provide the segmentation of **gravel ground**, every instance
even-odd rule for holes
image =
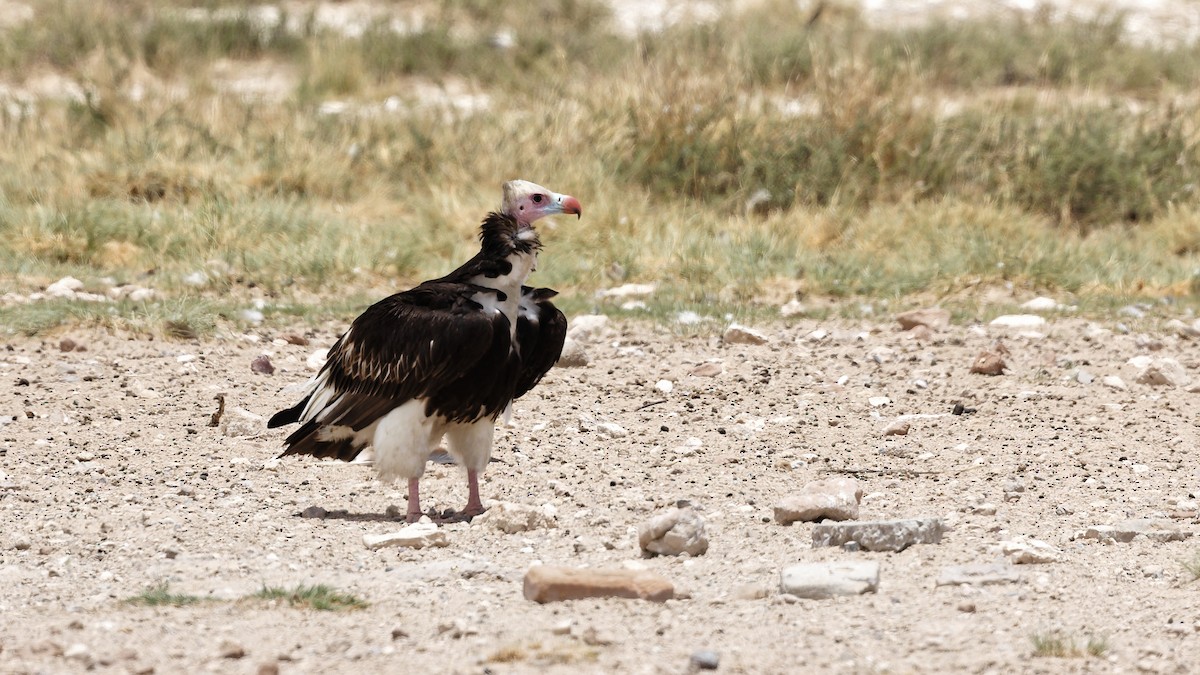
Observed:
[[[1125,544],[1084,538],[1087,527],[1158,517],[1182,537],[1197,529],[1199,396],[1185,386],[1139,384],[1136,357],[1173,358],[1196,380],[1200,345],[1175,331],[1120,333],[1118,323],[1054,317],[1038,330],[956,325],[918,339],[889,322],[811,321],[757,327],[770,342],[751,346],[638,323],[610,324],[579,338],[590,365],[557,369],[513,411],[482,483],[484,497],[536,508],[551,504],[557,525],[509,535],[486,523],[446,525],[444,548],[369,550],[362,536],[400,530],[404,492],[374,480],[370,466],[295,458],[273,461],[284,433],[266,429],[262,418],[293,402],[296,386],[312,375],[308,358],[334,342],[339,325],[306,331],[307,346],[282,341],[289,332],[230,335],[197,342],[162,342],[80,330],[54,337],[10,339],[0,354],[0,502],[5,525],[0,544],[0,672],[233,672],[687,672],[693,652],[715,651],[720,672],[1190,672],[1200,663],[1200,585],[1181,563],[1200,555],[1200,541],[1137,537]],[[773,505],[815,479],[856,476],[864,492],[859,520],[940,516],[948,529],[941,542],[881,553],[812,547],[812,523],[775,524]],[[662,603],[605,598],[536,605],[521,594],[524,572],[538,564],[648,569],[671,579],[679,597]],[[804,601],[778,592],[780,571],[793,562],[878,561],[881,571],[877,593]],[[638,548],[636,527],[683,499],[705,520],[710,546],[703,556],[644,558]],[[944,567],[1002,560],[1001,541],[1038,539],[1057,549],[1057,562],[1014,566],[1020,579],[994,585],[936,586]],[[370,603],[364,610],[318,611],[245,597],[264,587],[327,584]],[[427,508],[460,508],[467,492],[461,468],[432,463],[422,486]],[[206,600],[192,605],[145,607],[126,601],[160,583]],[[1034,639],[1056,636],[1103,653],[1060,658],[1036,655]],[[1000,339],[1007,370],[996,377],[969,372],[979,354]],[[272,375],[253,372],[250,363],[265,352],[277,369]],[[885,436],[883,429],[907,414],[908,435]],[[209,427],[219,393],[227,400],[221,426]],[[87,349],[62,352],[63,336]]]

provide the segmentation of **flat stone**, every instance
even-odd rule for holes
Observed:
[[[537,565],[527,569],[523,586],[525,599],[540,603],[587,598],[615,597],[663,602],[674,597],[674,587],[668,579],[656,573],[646,570],[576,568],[548,565]]]
[[[724,370],[722,362],[708,362],[699,365],[690,371],[690,375],[698,377],[714,377],[721,374]]]
[[[781,571],[780,592],[801,598],[814,599],[825,599],[837,596],[856,595],[876,591],[879,581],[879,563],[875,561],[848,561],[832,563],[802,563],[790,565]]]
[[[884,436],[900,436],[907,435],[909,432],[911,427],[910,422],[904,419],[896,419],[891,422],[884,428],[883,433]]]
[[[1052,298],[1040,296],[1027,301],[1020,306],[1023,309],[1031,311],[1053,311],[1059,309],[1060,306],[1058,302]]]
[[[1101,381],[1104,386],[1114,389],[1123,391],[1128,389],[1128,386],[1120,376],[1110,375],[1108,376],[1104,376]]]
[[[1020,572],[1011,564],[1000,562],[995,563],[981,563],[947,566],[940,569],[936,582],[936,586],[968,585],[977,586],[994,585],[1019,582],[1021,578]]]
[[[366,547],[372,550],[395,546],[412,548],[443,547],[449,544],[446,533],[433,522],[416,522],[396,532],[378,535],[363,534],[363,542]]]
[[[841,546],[847,542],[854,541],[867,551],[901,551],[914,544],[933,544],[940,543],[943,532],[943,522],[938,518],[924,518],[881,521],[868,521],[844,523],[822,523],[814,526],[812,536],[813,548],[825,546]]]
[[[949,327],[951,316],[950,311],[935,307],[907,311],[896,315],[895,319],[900,325],[902,330],[907,331],[917,327],[922,326],[930,330],[942,330]]]
[[[722,337],[723,342],[730,344],[742,344],[759,345],[766,344],[769,340],[767,335],[755,329],[740,325],[735,323],[730,325],[725,331]]]
[[[774,515],[776,522],[783,525],[789,525],[795,521],[814,522],[824,519],[839,521],[856,519],[859,514],[859,505],[863,496],[863,492],[857,480],[851,477],[840,477],[809,482],[801,488],[799,493],[785,497],[775,506]]]
[[[537,507],[509,502],[499,502],[490,505],[486,511],[473,519],[472,525],[482,525],[497,529],[507,534],[512,534],[542,529],[557,528],[556,510],[549,504]]]
[[[609,422],[601,422],[596,425],[596,430],[599,435],[604,438],[615,439],[625,437],[628,433],[626,429],[615,423]]]
[[[1111,541],[1126,543],[1133,541],[1135,537],[1141,535],[1152,541],[1160,543],[1172,541],[1183,541],[1193,536],[1193,532],[1181,528],[1174,521],[1167,519],[1134,519],[1125,521],[1114,526],[1102,525],[1092,526],[1086,529],[1083,537],[1103,541]]]
[[[681,509],[675,508],[654,517],[639,527],[639,545],[642,551],[652,554],[677,556],[686,553],[692,556],[702,555],[707,551],[709,543],[705,530],[705,522],[691,507]]]
[[[1045,318],[1035,315],[1023,314],[1025,315],[1004,315],[997,317],[988,324],[997,327],[1007,328],[1026,329],[1040,327],[1046,323]]]

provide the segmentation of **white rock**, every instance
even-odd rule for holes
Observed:
[[[599,435],[606,438],[622,438],[626,436],[628,432],[618,424],[610,422],[601,422],[596,425],[596,430]]]
[[[834,563],[803,563],[791,565],[781,571],[780,592],[808,599],[824,599],[837,596],[854,595],[876,591],[879,581],[879,563],[875,561],[850,561]]]
[[[507,534],[512,534],[541,529],[557,528],[557,516],[556,511],[552,505],[548,504],[538,507],[509,502],[498,502],[490,505],[486,511],[473,519],[472,525],[483,525],[497,529]]]
[[[677,323],[684,325],[693,325],[702,321],[703,317],[694,311],[686,310],[687,311],[682,311],[677,314],[676,319]]]
[[[202,271],[197,271],[183,277],[182,281],[187,285],[197,287],[206,285],[208,282],[208,275]]]
[[[620,308],[625,311],[643,311],[648,309],[648,305],[644,302],[639,300],[632,300],[621,303]]]
[[[1102,378],[1102,384],[1110,388],[1123,391],[1129,388],[1122,378],[1114,375],[1110,375]]]
[[[73,277],[68,276],[60,279],[48,286],[45,290],[46,295],[51,297],[68,298],[74,296],[76,292],[81,290],[84,286],[83,282]]]
[[[1061,555],[1061,551],[1046,542],[1036,539],[1027,539],[1023,537],[1017,537],[1011,540],[999,542],[999,551],[1014,564],[1039,564],[1057,562]]]
[[[1043,317],[1036,315],[1003,315],[992,320],[989,325],[999,327],[1025,329],[1040,327],[1047,322]]]
[[[1022,304],[1020,308],[1032,311],[1052,311],[1060,308],[1059,303],[1051,298],[1043,296],[1039,296],[1028,301]]]
[[[583,367],[588,366],[589,358],[585,348],[581,342],[571,338],[567,338],[564,342],[563,348],[559,359],[555,366],[564,368]]]
[[[802,303],[798,300],[793,298],[780,307],[780,313],[784,318],[802,315],[806,313],[806,309]]]
[[[239,314],[240,318],[245,321],[256,325],[262,323],[265,318],[264,313],[256,309],[249,308],[247,309],[243,309]]]
[[[640,526],[638,531],[639,545],[643,551],[660,555],[680,555],[684,553],[693,556],[703,555],[707,550],[709,543],[705,530],[704,520],[691,507],[683,509],[674,508],[653,518]]]
[[[759,345],[766,344],[769,340],[767,335],[755,329],[747,327],[734,323],[729,326],[724,333],[722,338],[725,343],[732,344],[744,344]]]
[[[774,518],[779,524],[788,525],[797,521],[815,522],[824,519],[841,521],[857,519],[859,512],[859,505],[863,497],[863,492],[857,480],[852,477],[838,477],[809,482],[797,493],[786,496],[774,506]]]
[[[225,436],[236,437],[257,435],[266,429],[266,421],[264,417],[239,407],[227,408],[220,422],[220,429]]]
[[[1160,386],[1183,387],[1188,385],[1191,380],[1184,367],[1177,360],[1167,357],[1156,357],[1138,373],[1136,379],[1138,383],[1154,386]]]
[[[316,371],[321,369],[327,360],[328,352],[328,348],[321,348],[313,351],[306,359],[306,367],[310,370]]]
[[[599,337],[607,327],[609,320],[607,316],[601,315],[579,315],[569,321],[568,338],[584,342]]]
[[[425,517],[422,522],[413,523],[396,532],[378,535],[367,534],[363,535],[363,542],[366,547],[372,550],[377,550],[381,548],[396,546],[413,548],[436,547],[443,547],[449,544],[447,533]]]
[[[669,380],[663,379],[656,382],[654,386],[655,389],[665,394],[670,394],[673,390],[673,382]]]
[[[874,397],[870,397],[868,400],[869,404],[873,407],[879,407],[888,405],[892,403],[891,398],[884,396],[878,396]]]
[[[131,302],[144,302],[152,300],[155,297],[156,293],[153,289],[139,287],[130,291],[127,297]]]

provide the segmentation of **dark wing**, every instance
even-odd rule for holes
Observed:
[[[567,319],[550,301],[558,293],[552,289],[523,287],[517,327],[517,337],[521,358],[521,366],[517,380],[514,398],[518,398],[536,386],[560,358],[567,331]]]
[[[368,443],[351,433],[362,430],[399,405],[414,398],[428,397],[458,380],[494,348],[497,340],[509,345],[508,323],[502,314],[485,312],[482,306],[470,298],[477,293],[494,291],[467,284],[437,281],[424,283],[414,289],[387,297],[364,311],[330,350],[328,360],[316,378],[314,390],[301,403],[272,417],[270,427],[300,420],[303,424],[285,440],[288,446],[282,455],[305,454],[350,460]]]

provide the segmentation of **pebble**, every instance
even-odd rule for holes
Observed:
[[[259,664],[256,671],[257,675],[279,675],[280,671],[280,668],[277,662],[272,661]]]
[[[1061,551],[1046,542],[1036,539],[1027,539],[1020,537],[1011,540],[999,542],[999,551],[1014,564],[1041,564],[1057,562],[1061,556]]]
[[[882,521],[868,521],[845,523],[822,523],[813,527],[812,538],[812,548],[827,546],[840,546],[849,541],[855,541],[866,551],[901,551],[914,544],[940,544],[944,527],[940,518],[923,518]]]
[[[222,434],[229,437],[241,437],[257,435],[266,429],[266,421],[264,417],[239,407],[226,408],[219,424]]]
[[[486,511],[473,519],[472,526],[481,525],[496,529],[507,534],[512,534],[542,529],[557,528],[557,514],[555,508],[550,504],[546,504],[540,507],[536,507],[510,502],[498,502],[490,505]]]
[[[430,521],[424,516],[421,522],[414,523],[396,532],[378,535],[367,534],[363,535],[363,543],[368,549],[377,550],[382,548],[395,546],[413,548],[438,547],[448,546],[449,542],[446,532]]]
[[[628,432],[618,424],[610,422],[601,422],[596,425],[596,430],[599,435],[604,438],[614,439],[626,437]]]
[[[270,375],[275,373],[275,367],[271,362],[269,356],[262,354],[252,360],[251,367],[252,372],[256,373]]]
[[[586,598],[609,597],[640,599],[661,602],[674,598],[674,585],[662,575],[646,570],[576,568],[547,565],[535,565],[528,569],[524,578],[523,591],[527,600],[543,603]]]
[[[1089,385],[1095,380],[1095,376],[1088,371],[1080,368],[1076,373],[1074,378],[1079,384]]]
[[[941,308],[933,307],[907,311],[896,315],[895,320],[900,324],[901,330],[908,331],[920,326],[932,330],[942,330],[949,327],[951,316],[950,312]]]
[[[242,645],[232,640],[225,640],[221,642],[219,649],[219,657],[229,659],[242,659],[246,654],[246,650]]]
[[[83,282],[75,278],[67,276],[62,278],[46,287],[45,293],[52,297],[69,298],[74,296],[76,292],[82,290],[84,286]]]
[[[69,337],[63,337],[59,343],[59,349],[63,352],[70,352],[78,349],[85,352],[86,348],[80,349],[80,345],[76,341]]]
[[[690,656],[689,661],[690,667],[700,670],[716,670],[719,666],[719,656],[717,652],[706,650],[694,651]]]
[[[883,436],[903,436],[908,434],[911,427],[909,421],[902,419],[896,419],[889,423],[883,430]]]
[[[256,325],[261,324],[265,318],[263,312],[257,309],[247,308],[239,312],[239,318],[244,321]]]
[[[935,585],[940,586],[965,585],[979,586],[1005,584],[1018,582],[1022,579],[1020,573],[1012,564],[1001,562],[994,563],[981,563],[947,566],[940,569]]]
[[[1044,325],[1046,322],[1045,318],[1035,315],[1023,314],[1025,315],[1003,315],[995,318],[988,324],[991,326],[1007,328],[1025,329],[1036,328]]]
[[[638,528],[638,540],[641,550],[648,554],[677,556],[685,553],[691,556],[703,555],[708,549],[709,541],[705,531],[705,521],[690,507],[684,508],[673,508],[650,519]]]
[[[1120,376],[1110,375],[1108,376],[1104,376],[1101,381],[1104,386],[1117,390],[1124,391],[1128,389],[1128,386]]]
[[[868,402],[872,407],[880,407],[888,405],[892,403],[891,399],[886,396],[876,396],[874,397],[869,397]]]
[[[767,335],[757,330],[734,323],[729,326],[725,331],[722,337],[723,342],[730,344],[739,344],[760,345],[768,343],[769,339]]]
[[[312,518],[323,519],[328,516],[328,511],[320,506],[309,506],[300,513],[300,517],[312,519]]]
[[[719,362],[707,362],[698,366],[690,371],[690,375],[698,377],[714,377],[723,373],[723,364]]]
[[[656,382],[654,386],[655,389],[664,394],[670,394],[673,390],[674,384],[669,380],[663,379]]]
[[[847,561],[832,563],[801,563],[790,565],[782,570],[780,580],[780,589],[782,593],[808,599],[825,599],[839,596],[856,595],[876,591],[879,581],[879,563],[875,561]]]
[[[854,477],[837,477],[809,482],[800,489],[799,493],[787,496],[774,506],[774,518],[780,525],[789,525],[795,521],[812,522],[828,519],[839,521],[856,519],[859,514],[859,506],[864,492]]]
[[[984,351],[979,354],[973,362],[970,368],[970,373],[992,376],[1002,375],[1008,367],[1001,355],[995,352],[989,351]]]
[[[86,662],[91,660],[91,653],[90,649],[86,644],[80,643],[73,643],[64,650],[62,656],[67,659],[76,660]]]

